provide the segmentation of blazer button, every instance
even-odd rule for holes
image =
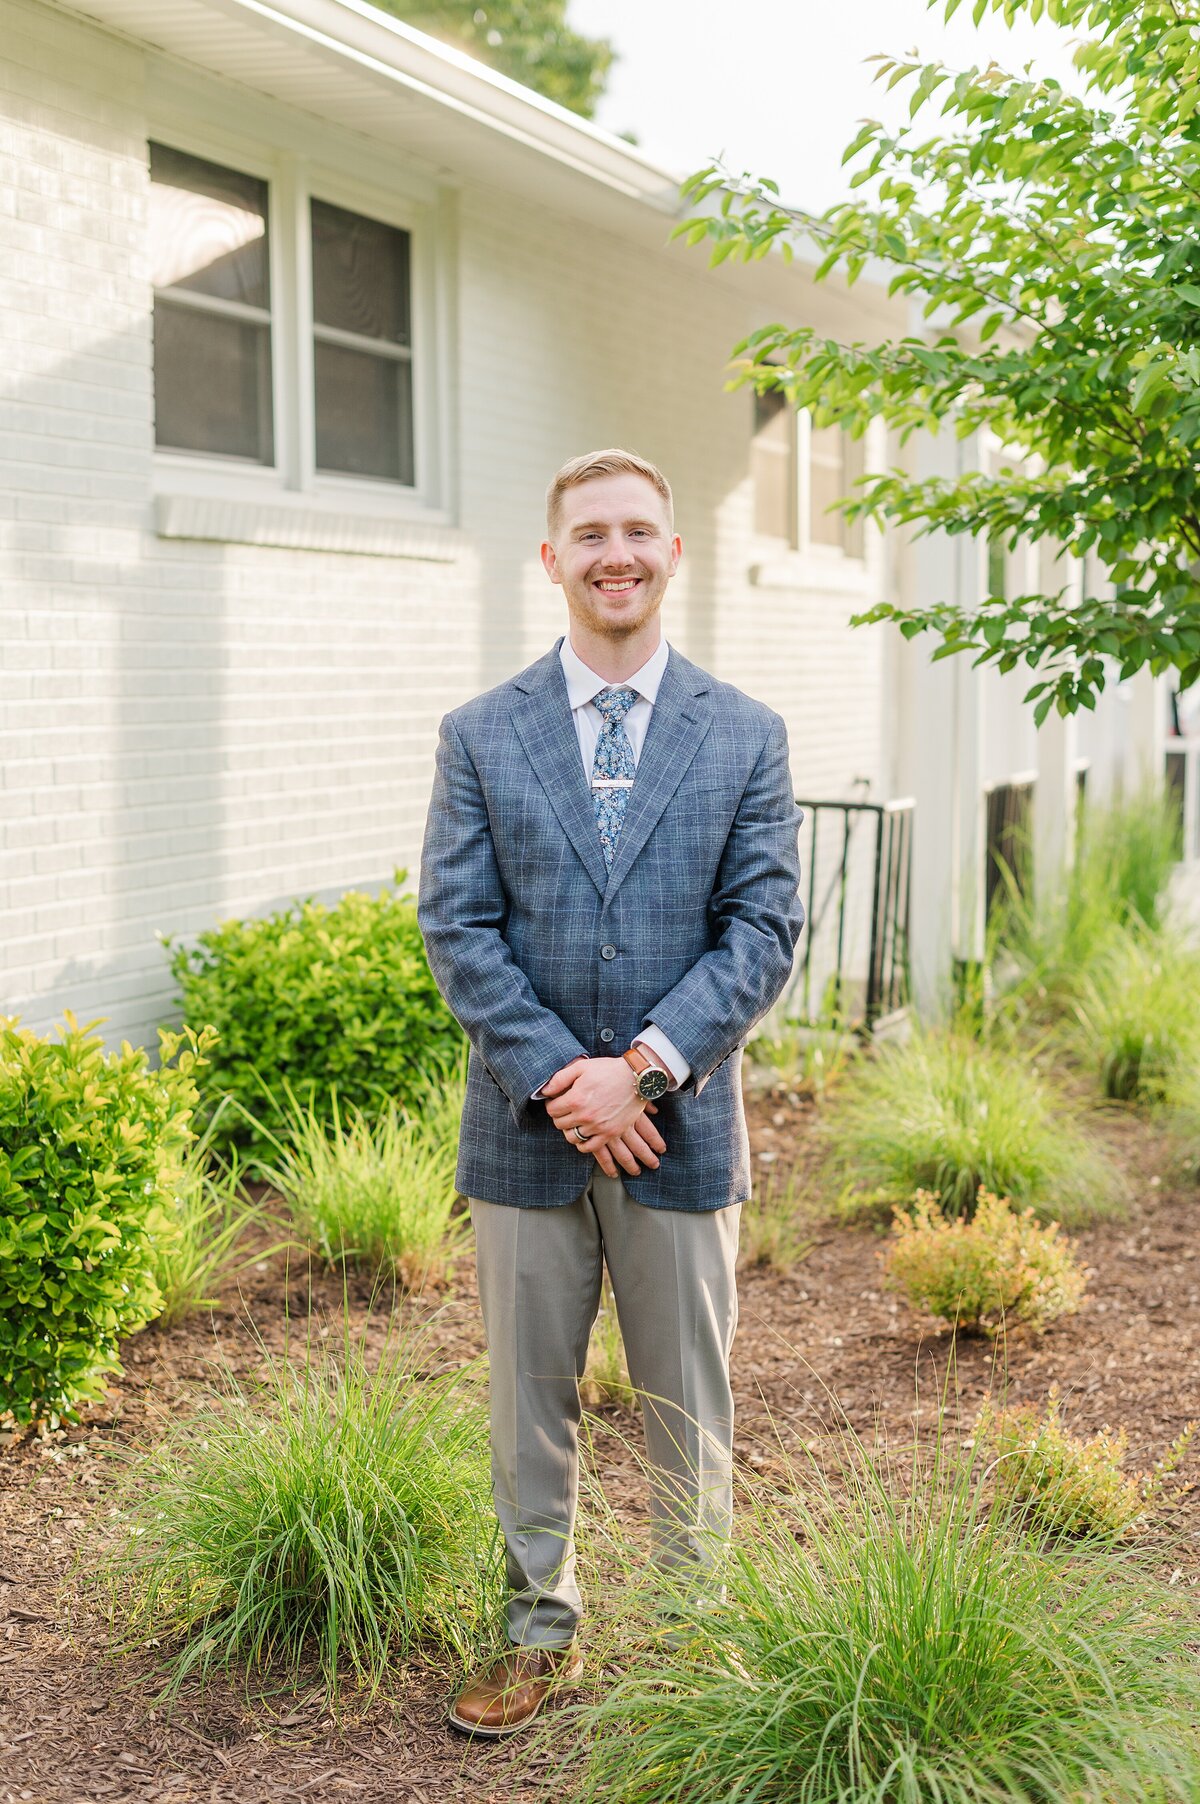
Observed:
[[[600,1029],[599,1037],[602,1042],[606,1044],[611,1043],[615,1036],[614,1030],[608,1027]]]
[[[616,947],[610,944],[606,944],[601,947],[601,957],[606,960],[610,960],[616,957],[617,953]]]

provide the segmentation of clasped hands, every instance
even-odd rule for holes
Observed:
[[[657,1112],[655,1104],[638,1097],[634,1072],[622,1057],[577,1058],[559,1069],[541,1089],[548,1114],[555,1125],[579,1152],[595,1157],[602,1170],[610,1177],[618,1176],[618,1166],[631,1176],[646,1168],[657,1168],[666,1143],[647,1115]]]

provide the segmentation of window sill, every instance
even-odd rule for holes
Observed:
[[[278,494],[269,499],[161,492],[154,499],[155,530],[160,538],[246,544],[291,550],[329,552],[450,563],[456,561],[463,549],[463,535],[437,514],[374,513],[339,504],[337,497],[298,496],[286,501]]]
[[[762,589],[843,594],[860,599],[869,599],[873,587],[864,560],[831,552],[828,556],[783,549],[776,551],[767,551],[750,563],[748,574],[751,585]]]

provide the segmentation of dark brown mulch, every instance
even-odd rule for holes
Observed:
[[[216,1682],[167,1714],[154,1707],[153,1655],[111,1657],[107,1625],[90,1608],[73,1572],[95,1544],[114,1474],[112,1454],[143,1444],[196,1397],[217,1362],[250,1374],[260,1358],[259,1342],[278,1350],[312,1307],[316,1333],[342,1316],[341,1282],[286,1269],[277,1258],[249,1274],[213,1318],[136,1336],[125,1348],[126,1371],[77,1429],[0,1450],[0,1803],[194,1804],[347,1799],[363,1804],[542,1799],[566,1790],[546,1764],[516,1773],[512,1744],[476,1747],[443,1728],[442,1710],[456,1675],[437,1665],[408,1664],[368,1707],[345,1700],[335,1722],[316,1687],[253,1702],[234,1685]],[[1003,1349],[917,1322],[881,1285],[879,1228],[814,1221],[812,1252],[792,1274],[745,1270],[734,1372],[739,1406],[738,1457],[751,1469],[769,1473],[780,1465],[780,1442],[828,1443],[843,1419],[868,1439],[878,1430],[900,1448],[947,1394],[966,1435],[983,1396],[1004,1386],[1010,1401],[1043,1401],[1052,1382],[1062,1387],[1065,1420],[1079,1432],[1124,1424],[1130,1435],[1129,1465],[1144,1469],[1200,1410],[1200,1191],[1171,1185],[1161,1139],[1145,1121],[1115,1113],[1103,1129],[1134,1196],[1128,1217],[1092,1227],[1076,1238],[1093,1275],[1085,1309],[1036,1339],[1013,1336]],[[752,1142],[759,1170],[808,1170],[813,1156],[812,1109],[781,1090],[751,1099]],[[600,1437],[596,1458],[606,1494],[632,1524],[643,1511],[631,1418],[606,1411],[618,1433]],[[1155,1535],[1165,1574],[1200,1592],[1200,1501],[1191,1496],[1172,1508]],[[466,1267],[443,1297],[433,1331],[448,1360],[467,1358],[480,1347],[473,1276]],[[356,1325],[369,1315],[366,1291],[349,1300]],[[1200,1468],[1197,1448],[1185,1475]]]

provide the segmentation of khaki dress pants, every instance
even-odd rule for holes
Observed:
[[[728,1361],[738,1315],[734,1272],[741,1205],[697,1213],[647,1208],[594,1164],[588,1186],[566,1207],[525,1209],[471,1199],[481,1301],[489,1355],[493,1493],[506,1547],[509,1641],[556,1649],[572,1642],[582,1613],[572,1543],[578,1491],[579,1384],[599,1303],[603,1266],[608,1266],[632,1384],[641,1395],[651,1476],[652,1557],[675,1580],[700,1579],[728,1535],[731,1514],[733,1405]]]

